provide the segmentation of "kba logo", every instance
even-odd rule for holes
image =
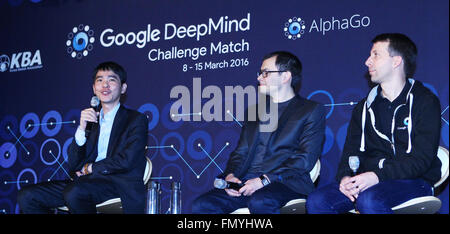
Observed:
[[[40,50],[36,50],[33,54],[31,51],[26,51],[17,53],[13,53],[11,56],[11,61],[8,55],[1,55],[0,58],[0,71],[3,72],[7,71],[9,69],[10,72],[14,72],[28,70],[38,69],[43,67],[40,52]]]

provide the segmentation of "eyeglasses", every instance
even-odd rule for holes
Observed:
[[[257,73],[257,77],[261,76],[261,74],[263,78],[265,78],[270,74],[268,73],[277,72],[286,72],[286,70],[282,70],[274,71],[262,70],[264,71],[258,71]]]

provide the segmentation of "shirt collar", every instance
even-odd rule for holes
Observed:
[[[408,93],[411,87],[411,86],[410,82],[406,81],[404,86],[400,94],[396,99],[391,102],[394,104],[400,104],[406,102],[407,96]],[[378,94],[376,98],[378,101],[383,100],[387,100],[388,102],[388,99],[382,96],[381,92],[382,90],[381,86],[378,86],[377,92],[378,90]]]
[[[120,106],[120,101],[113,109],[106,114],[103,113],[103,109],[101,109],[100,114],[100,120],[103,121],[108,121],[108,122],[113,120]]]

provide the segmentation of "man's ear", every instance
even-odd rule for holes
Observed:
[[[291,72],[289,71],[285,71],[287,72],[283,72],[282,75],[282,82],[283,84],[291,82],[292,78]]]
[[[402,57],[400,56],[394,56],[393,58],[394,62],[393,63],[393,67],[396,68],[402,65],[403,61]]]
[[[127,89],[127,84],[125,83],[123,83],[121,89],[121,94],[125,94],[125,93]]]

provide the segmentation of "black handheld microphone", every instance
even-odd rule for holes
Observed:
[[[242,187],[245,185],[236,183],[232,182],[229,182],[219,178],[216,178],[214,182],[214,187],[218,189],[233,189],[237,191]]]
[[[91,107],[94,108],[95,111],[98,112],[100,102],[97,96],[94,95],[91,99],[90,104]],[[85,132],[85,137],[87,138],[91,131],[95,122],[92,122],[88,121],[86,125]]]

